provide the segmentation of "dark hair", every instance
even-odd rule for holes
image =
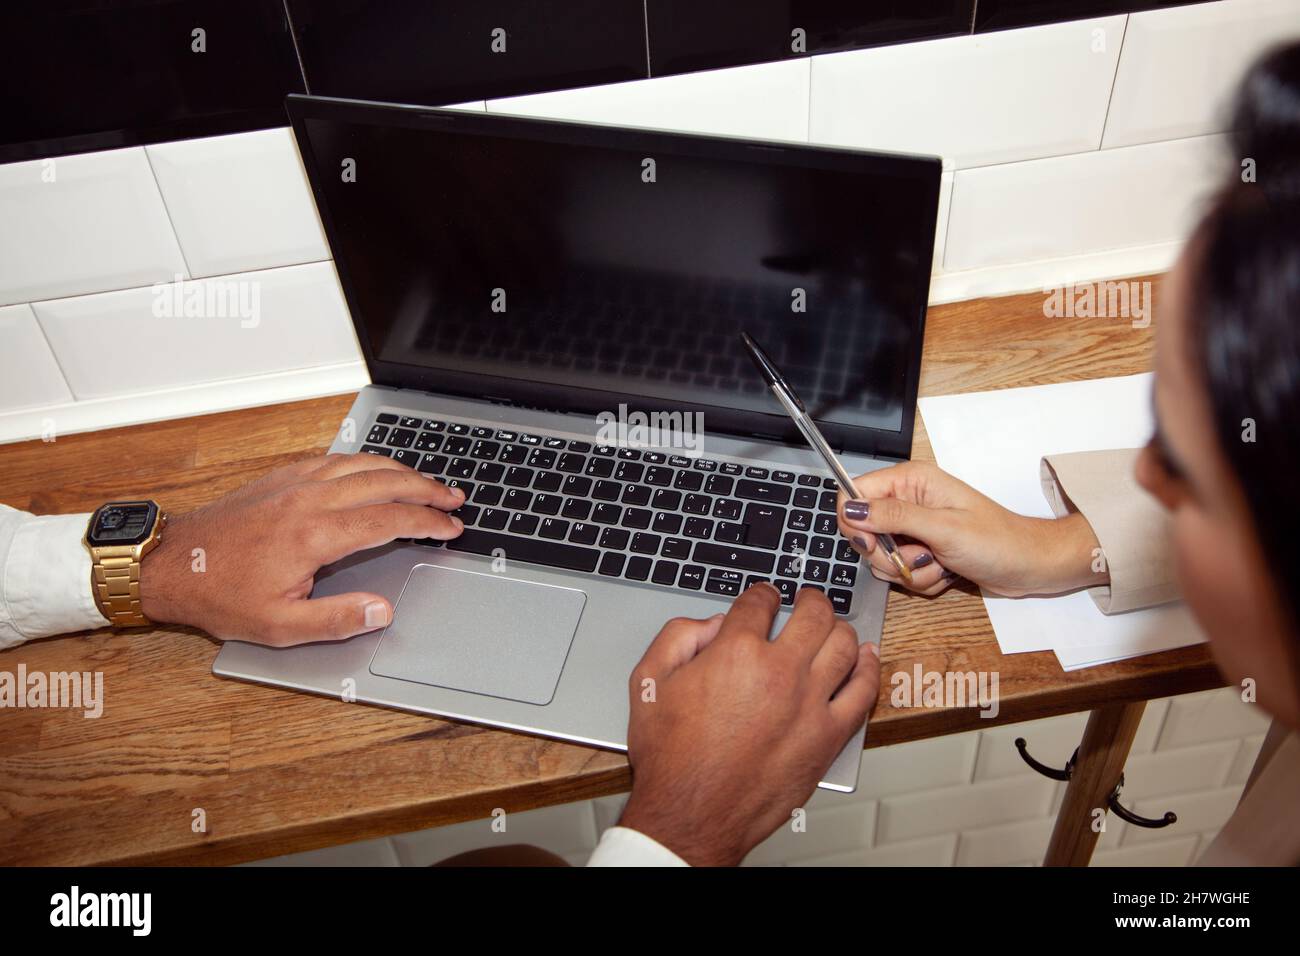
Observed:
[[[1235,102],[1231,137],[1234,169],[1197,230],[1188,309],[1192,361],[1209,395],[1217,442],[1244,492],[1275,585],[1293,634],[1300,634],[1300,43],[1291,43],[1264,56],[1245,76]],[[1254,422],[1254,442],[1243,439],[1248,419]],[[1292,646],[1292,664],[1296,665],[1300,646]]]

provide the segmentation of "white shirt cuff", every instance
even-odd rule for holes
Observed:
[[[605,831],[586,865],[590,867],[686,867],[690,865],[674,853],[653,839],[633,829],[616,826]]]
[[[18,645],[28,640],[65,633],[108,626],[108,622],[96,605],[91,588],[91,559],[83,541],[89,514],[40,516],[23,515],[21,519],[7,524],[12,533],[7,550],[0,540],[0,598],[4,605],[0,613],[0,649]]]

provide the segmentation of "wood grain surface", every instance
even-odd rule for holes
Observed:
[[[218,645],[197,631],[162,628],[146,632],[96,632],[45,640],[0,653],[0,671],[103,671],[106,703],[99,720],[69,710],[0,710],[0,864],[230,863],[487,816],[498,807],[510,812],[624,791],[631,780],[622,754],[216,678],[209,673]],[[1203,645],[1064,674],[1052,653],[1001,655],[977,590],[967,584],[933,599],[893,593],[884,631],[882,692],[866,745],[879,746],[982,727],[1210,688],[1222,683]],[[353,397],[338,396],[0,447],[0,501],[39,513],[86,512],[106,500],[152,496],[177,513],[198,506],[283,463],[324,451]],[[1149,366],[1153,329],[1135,329],[1124,319],[1045,319],[1041,294],[932,307],[928,317],[921,394],[943,394],[1135,373]],[[889,702],[889,674],[920,664],[926,671],[998,671],[1001,709],[992,722],[973,708],[894,709]],[[933,458],[919,416],[913,457]],[[208,831],[194,832],[194,811],[203,811]]]

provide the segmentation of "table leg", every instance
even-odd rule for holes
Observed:
[[[1100,809],[1105,820],[1109,798],[1118,783],[1145,708],[1145,700],[1134,703],[1108,704],[1091,712],[1044,860],[1044,866],[1087,866],[1100,833],[1094,829],[1095,811]]]

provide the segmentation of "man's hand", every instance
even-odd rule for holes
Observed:
[[[858,645],[853,628],[835,617],[827,597],[812,588],[799,591],[791,617],[774,642],[768,639],[781,602],[777,590],[759,583],[738,598],[727,615],[704,620],[677,618],[665,624],[630,679],[629,753],[634,786],[620,824],[648,835],[694,865],[735,865],[804,803],[846,742],[862,724],[875,702],[879,684],[879,662],[875,644]]]
[[[236,639],[277,646],[346,638],[387,625],[393,613],[390,603],[378,594],[354,593],[308,599],[318,569],[358,551],[380,546],[400,537],[453,539],[464,529],[460,520],[446,513],[463,505],[465,495],[387,458],[361,454],[318,457],[285,466],[193,512],[169,517],[160,545],[141,562],[142,611],[151,621],[191,625],[221,639]]]

